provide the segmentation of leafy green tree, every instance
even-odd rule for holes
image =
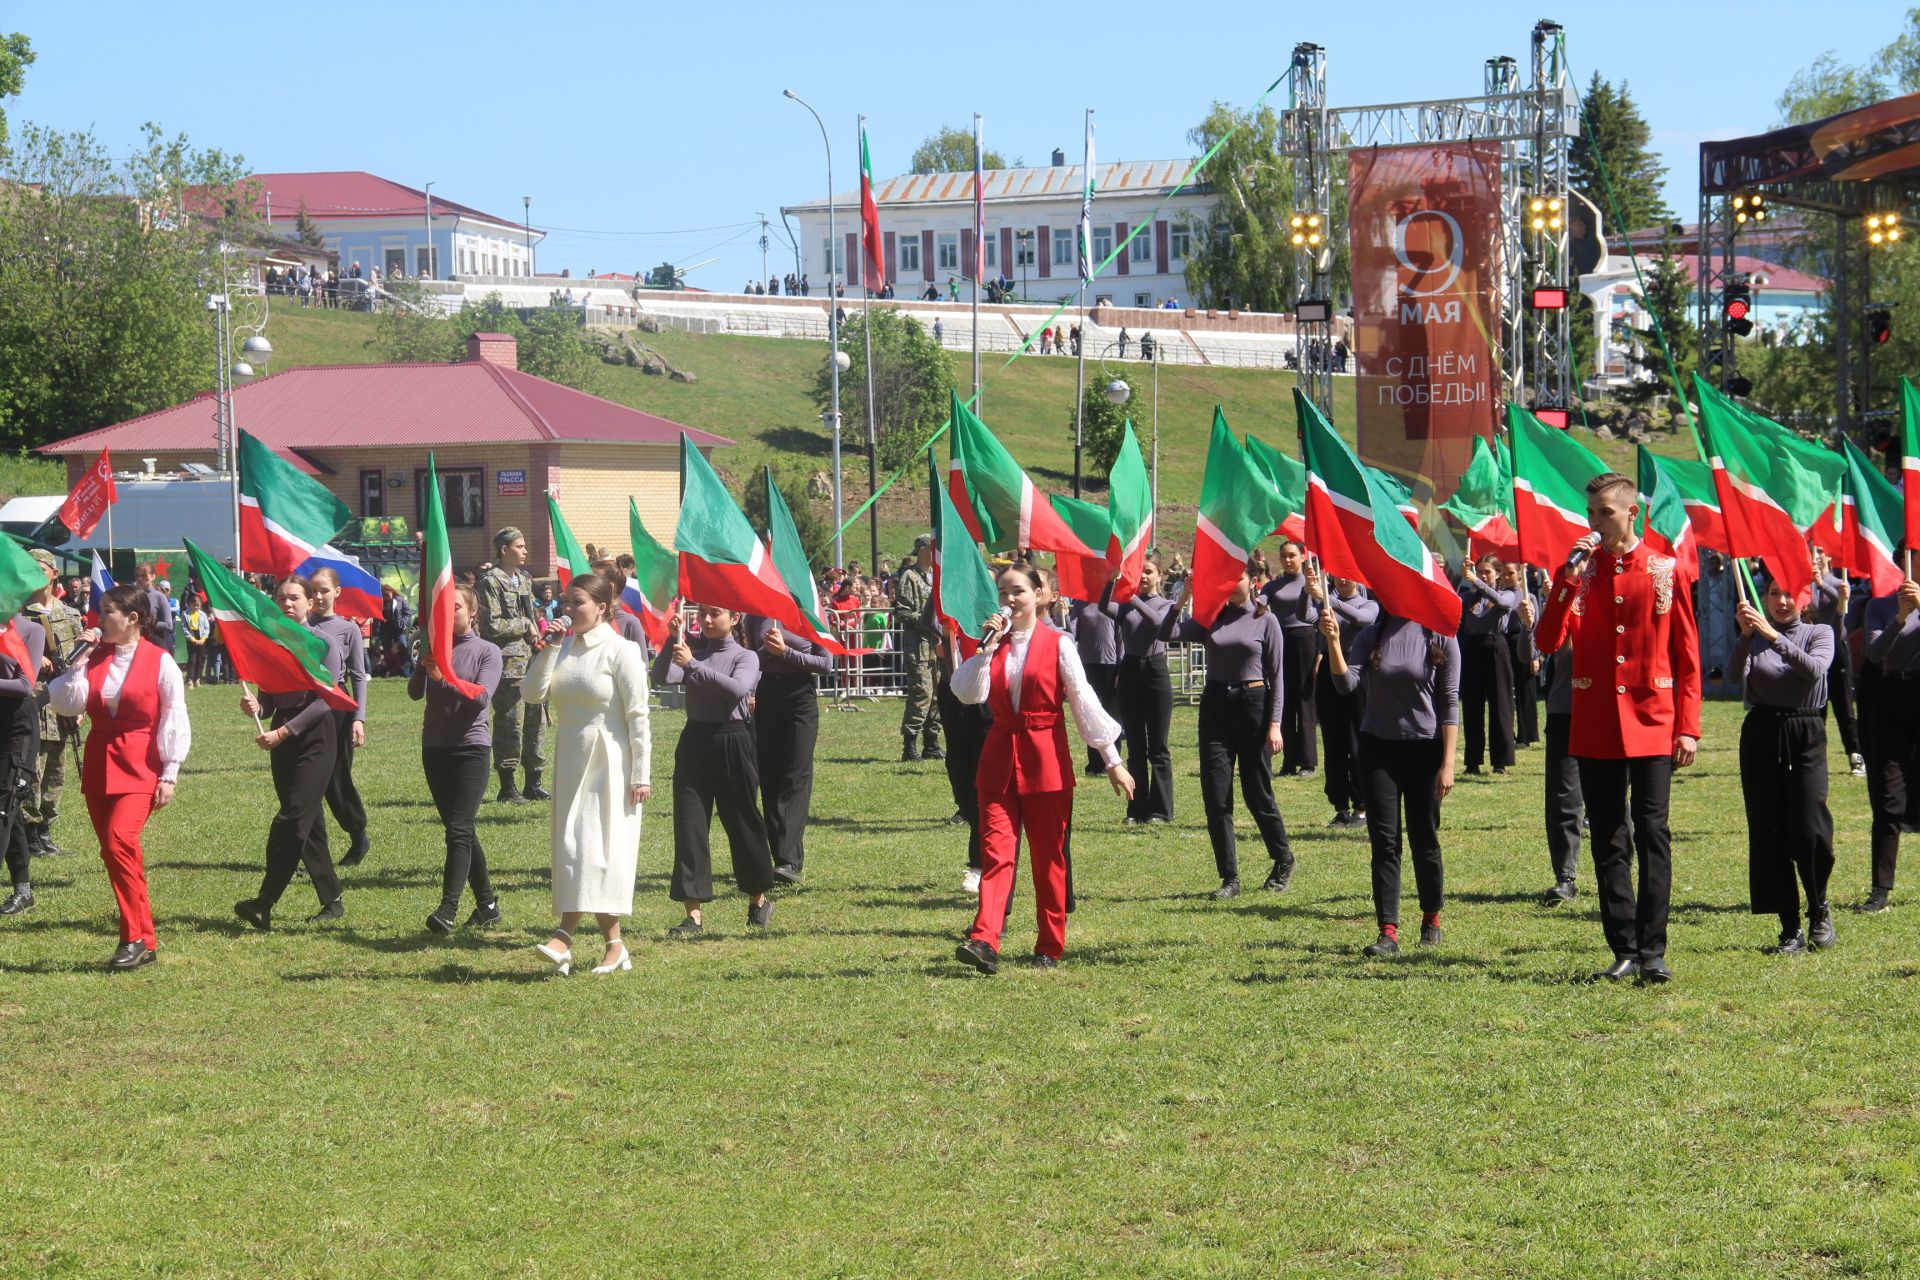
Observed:
[[[207,297],[239,280],[242,262],[222,249],[258,231],[240,157],[192,148],[184,137],[167,138],[151,124],[134,154],[117,162],[91,133],[60,133],[28,124],[0,166],[0,419],[0,448],[30,447],[179,403],[213,382],[215,354]]]
[[[591,391],[598,381],[599,358],[584,340],[578,312],[563,308],[537,308],[527,311],[525,320],[520,312],[506,306],[499,293],[491,293],[478,304],[469,302],[451,321],[453,342],[447,359],[461,359],[466,339],[477,332],[498,332],[516,338],[518,370],[577,389]]]
[[[1583,131],[1571,144],[1569,155],[1569,184],[1602,212],[1616,234],[1649,227],[1668,221],[1670,214],[1664,196],[1665,166],[1651,147],[1651,132],[1624,80],[1616,87],[1594,72],[1583,98]]]
[[[1256,118],[1216,102],[1203,122],[1189,132],[1189,141],[1203,153],[1231,131],[1232,135],[1197,177],[1212,187],[1216,200],[1209,217],[1184,219],[1193,241],[1184,276],[1198,306],[1239,308],[1271,312],[1291,311],[1298,294],[1293,248],[1289,240],[1294,188],[1290,166],[1280,155],[1279,117],[1264,106]]]
[[[883,474],[904,466],[924,442],[947,420],[954,383],[952,368],[945,352],[916,320],[891,308],[872,310],[867,316],[853,311],[840,328],[841,349],[849,356],[849,367],[840,374],[843,442],[864,442],[867,389],[865,346],[866,325],[871,321],[874,411],[878,461]],[[810,394],[824,414],[832,404],[830,371],[824,359]],[[909,467],[905,482],[918,481],[917,470]]]
[[[822,553],[831,549],[833,527],[821,504],[809,494],[809,473],[803,465],[792,463],[774,467],[774,479],[791,513],[796,531],[810,561],[822,560]],[[763,471],[756,467],[746,478],[742,487],[741,506],[755,532],[764,539],[768,537],[768,511]]]
[[[0,100],[18,95],[23,88],[25,68],[35,62],[36,56],[26,35],[16,32],[0,38]],[[8,133],[5,111],[0,110],[0,155],[4,155]]]
[[[1876,66],[1852,66],[1841,62],[1835,54],[1826,52],[1792,78],[1776,103],[1785,123],[1806,123],[1870,104],[1887,96],[1886,81]]]
[[[1660,256],[1646,273],[1645,291],[1640,301],[1660,334],[1649,331],[1642,335],[1632,363],[1647,377],[1635,381],[1623,398],[1636,402],[1674,394],[1675,378],[1682,389],[1689,386],[1698,347],[1698,334],[1692,319],[1695,287],[1675,253],[1670,236]],[[1661,336],[1665,339],[1666,352],[1662,351]]]
[[[459,359],[464,352],[463,338],[452,321],[438,310],[421,281],[409,278],[396,278],[385,283],[385,291],[392,295],[392,300],[382,302],[375,324],[375,334],[367,343],[385,363],[449,362]]]
[[[947,126],[924,139],[914,152],[911,161],[911,172],[918,174],[972,172],[975,158],[973,134],[970,128]],[[1010,165],[1001,153],[991,149],[984,149],[982,166],[987,169],[1021,168],[1023,162],[1016,157]]]
[[[1081,437],[1086,474],[1104,478],[1110,470],[1121,446],[1128,415],[1126,406],[1112,403],[1105,396],[1105,382],[1094,378],[1085,389],[1083,397],[1084,410],[1081,425]],[[1070,414],[1066,425],[1070,439],[1074,428],[1074,421]]]

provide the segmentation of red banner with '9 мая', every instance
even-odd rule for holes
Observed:
[[[1356,444],[1363,461],[1409,480],[1416,492],[1437,502],[1451,494],[1472,458],[1472,437],[1492,434],[1498,408],[1500,308],[1500,146],[1495,142],[1353,150],[1349,155],[1349,208],[1357,384]]]

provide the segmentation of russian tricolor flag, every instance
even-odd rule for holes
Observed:
[[[98,621],[101,601],[105,593],[117,585],[111,575],[96,549],[92,554],[92,567],[89,579],[88,618],[89,625],[98,625]]]
[[[357,619],[362,618],[377,622],[384,618],[385,610],[381,584],[356,558],[324,543],[295,571],[302,576],[309,576],[323,568],[331,570],[340,584],[340,593],[334,604],[335,613]]]

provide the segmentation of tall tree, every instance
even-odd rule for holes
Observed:
[[[1089,473],[1100,478],[1102,485],[1118,454],[1123,440],[1128,413],[1126,406],[1113,403],[1107,399],[1104,385],[1096,378],[1085,387],[1081,437]],[[1076,424],[1070,412],[1066,425],[1070,437]]]
[[[1196,178],[1211,187],[1216,200],[1208,216],[1185,219],[1193,241],[1184,276],[1198,306],[1228,306],[1271,312],[1290,311],[1298,295],[1289,226],[1293,197],[1291,167],[1280,155],[1279,117],[1265,106],[1253,117],[1216,101],[1202,123],[1189,131],[1189,140],[1202,154],[1232,133]]]
[[[953,381],[952,366],[944,350],[917,321],[890,307],[864,315],[854,311],[840,327],[842,349],[849,357],[849,367],[840,374],[843,442],[864,442],[866,392],[865,325],[871,321],[873,377],[877,454],[881,470],[888,473],[907,464],[918,447],[946,420]],[[811,396],[824,414],[832,405],[830,371],[823,360]],[[918,479],[917,468],[908,468],[907,479]],[[850,443],[846,446],[858,452],[862,443]]]
[[[17,32],[0,37],[0,100],[18,95],[23,88],[25,68],[35,61],[36,56],[31,47],[28,37],[21,33]],[[5,111],[0,110],[0,155],[4,155],[8,133]]]
[[[0,363],[0,448],[28,447],[176,404],[212,383],[215,357],[206,306],[207,294],[238,275],[239,263],[221,248],[258,230],[239,157],[192,148],[184,137],[167,138],[152,124],[134,154],[117,162],[91,133],[59,133],[27,124],[0,166]]]
[[[302,243],[312,248],[321,249],[325,247],[324,235],[311,218],[303,199],[299,204],[295,224],[296,238]]]
[[[1675,389],[1688,387],[1698,347],[1697,331],[1692,319],[1694,285],[1676,254],[1670,235],[1663,246],[1663,255],[1653,263],[1646,276],[1646,286],[1641,303],[1660,333],[1649,332],[1642,334],[1633,364],[1647,377],[1637,381],[1623,398],[1640,401],[1681,393]],[[1662,350],[1660,337],[1664,336],[1666,351]]]
[[[917,174],[971,172],[974,167],[974,142],[971,128],[946,126],[924,139],[914,152],[911,161],[911,171]],[[1009,165],[1002,153],[987,148],[982,156],[985,169],[1021,168],[1022,162],[1018,157]]]
[[[1664,196],[1665,167],[1651,146],[1651,131],[1623,80],[1617,88],[1594,72],[1583,97],[1583,132],[1572,141],[1569,153],[1569,184],[1601,211],[1607,226],[1617,234],[1655,226],[1671,217]]]

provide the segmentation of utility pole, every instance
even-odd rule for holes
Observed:
[[[431,188],[435,183],[430,181],[424,186],[426,247],[425,254],[425,271],[416,270],[416,276],[431,279],[438,275],[434,270],[433,233],[433,216],[431,198]]]
[[[768,225],[764,212],[758,214],[761,227],[761,232],[758,243],[762,253],[762,268],[761,277],[762,283],[770,278],[768,272],[768,250],[769,246]]]

